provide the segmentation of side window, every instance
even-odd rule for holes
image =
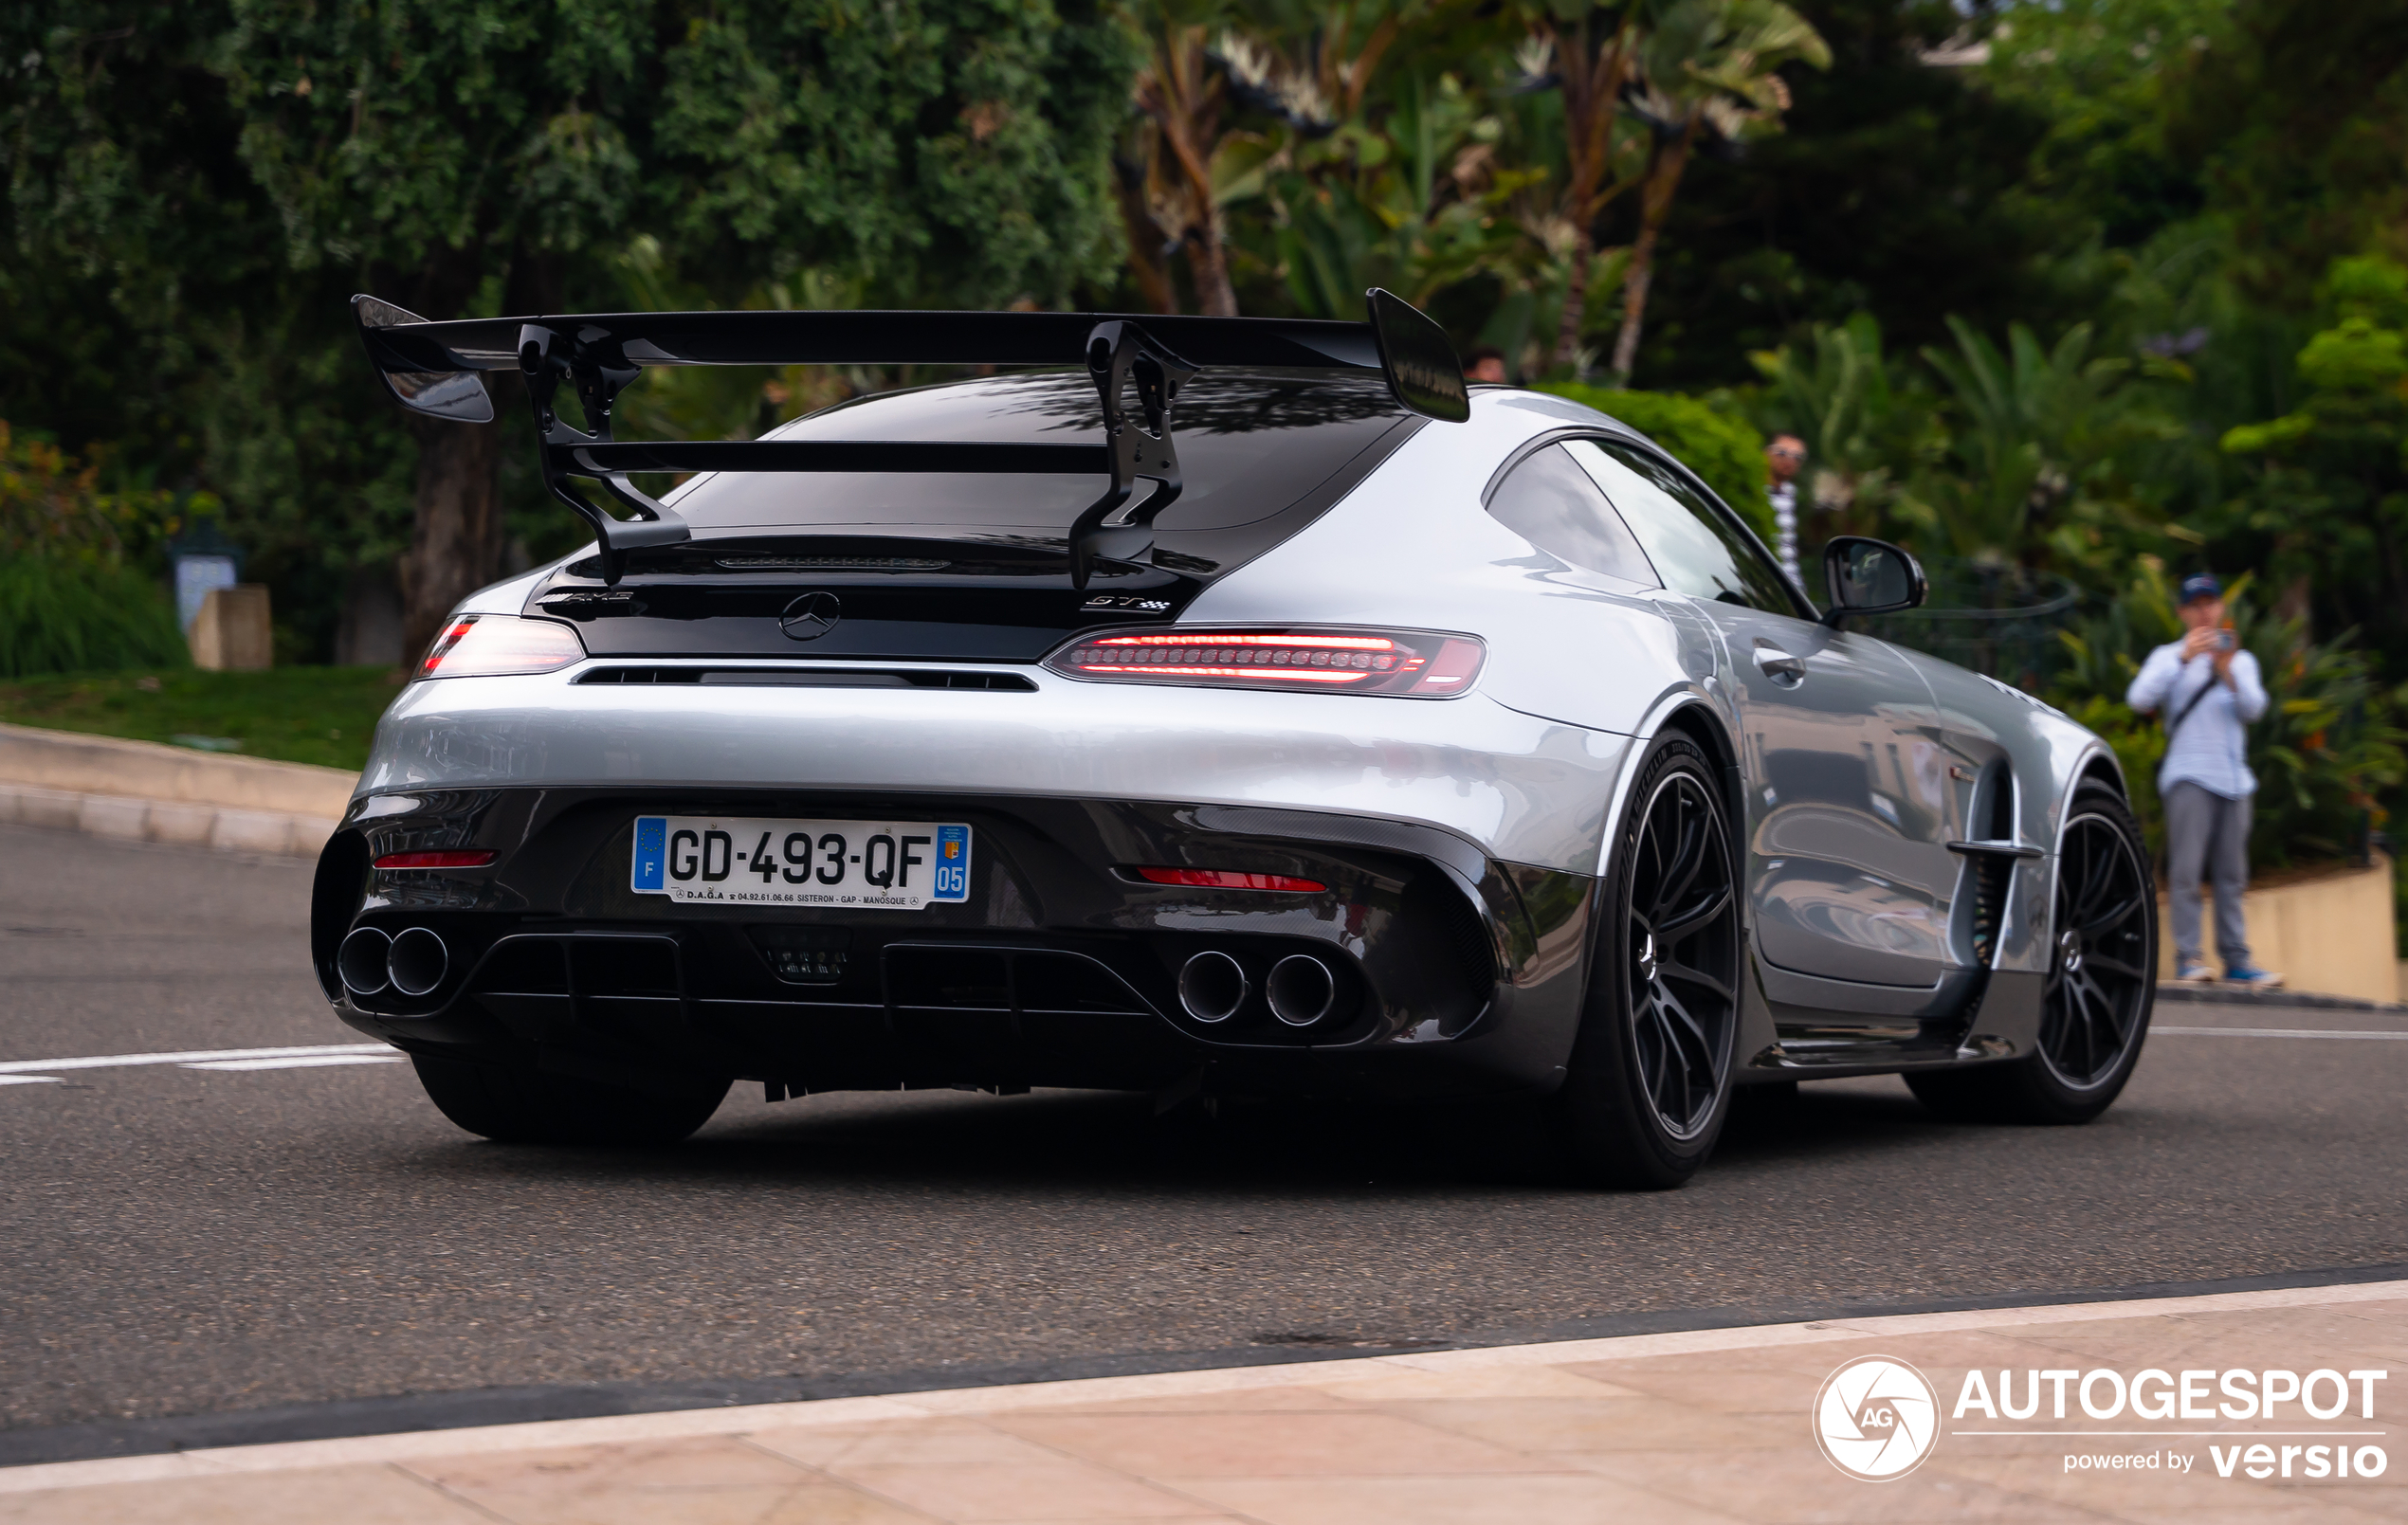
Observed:
[[[1618,441],[1573,441],[1568,453],[1597,481],[1638,539],[1668,588],[1699,599],[1732,603],[1783,615],[1805,616],[1779,572],[1740,526],[1672,467],[1644,450]]]
[[[1487,506],[1490,514],[1526,539],[1567,564],[1651,587],[1660,586],[1660,580],[1633,533],[1596,481],[1558,445],[1542,448],[1517,465],[1497,489]]]

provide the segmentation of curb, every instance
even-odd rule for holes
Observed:
[[[314,859],[338,825],[338,819],[131,796],[90,793],[0,782],[0,822],[80,831],[102,837],[256,855]]]
[[[202,752],[138,740],[0,724],[0,781],[41,789],[332,819],[340,818],[358,784],[358,774],[339,769]]]
[[[288,762],[209,753],[137,740],[0,724],[0,822],[81,831],[103,837],[263,855],[315,858],[336,828],[359,778],[348,771]]]
[[[957,1366],[821,1375],[500,1387],[292,1403],[256,1409],[97,1421],[0,1430],[0,1496],[28,1468],[119,1464],[139,1459],[331,1443],[381,1436],[440,1437],[512,1425],[575,1425],[682,1415],[697,1426],[741,1428],[743,1412],[946,1393],[1069,1390],[1076,1385],[1132,1383],[1206,1389],[1251,1385],[1280,1372],[1308,1383],[1353,1365],[1511,1364],[1560,1357],[1579,1345],[1725,1349],[1771,1330],[1794,1333],[1915,1320],[2035,1321],[2093,1308],[2153,1304],[2159,1313],[2190,1304],[2364,1298],[2369,1285],[2408,1290],[2408,1264],[2389,1264],[2185,1281],[1922,1299],[1730,1306],[1614,1314],[1388,1347],[1234,1348],[1075,1356],[991,1367]]]
[[[2408,1005],[2382,1002],[2279,988],[2273,990],[2160,984],[2155,996],[2159,1003],[2218,1005],[2247,1007],[2276,1007],[2394,1013],[2408,1012]]]
[[[742,1434],[769,1428],[968,1416],[1149,1398],[1174,1401],[1272,1388],[1359,1380],[1401,1372],[1448,1374],[1674,1355],[1819,1346],[1881,1337],[2208,1315],[2397,1300],[2408,1282],[2367,1280],[2216,1294],[2139,1294],[2089,1301],[1998,1302],[1979,1309],[1870,1316],[1843,1314],[1811,1321],[1720,1325],[1599,1337],[964,1386],[956,1381],[765,1402],[704,1403],[605,1410],[579,1417],[532,1419],[509,1413],[511,1395],[467,1423],[391,1425],[386,1428],[228,1443],[205,1432],[189,1436],[196,1443],[154,1445],[130,1454],[15,1461],[0,1468],[0,1497],[60,1488],[292,1470],[410,1459]]]

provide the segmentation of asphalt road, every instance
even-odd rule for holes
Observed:
[[[2158,1036],[2121,1104],[2087,1129],[2022,1130],[1938,1124],[1892,1080],[1808,1086],[1797,1106],[1745,1118],[1688,1189],[1643,1196],[1570,1189],[1532,1168],[1517,1110],[1228,1114],[1215,1122],[1155,1119],[1142,1099],[1075,1093],[860,1095],[778,1104],[735,1095],[696,1140],[673,1151],[594,1154],[495,1146],[452,1130],[400,1063],[200,1071],[173,1062],[53,1071],[54,1081],[1,1084],[0,1430],[502,1387],[625,1385],[643,1391],[897,1373],[1095,1371],[1094,1359],[1253,1350],[1266,1355],[1593,1329],[1622,1315],[1804,1311],[2206,1280],[2408,1262],[2408,1042]],[[358,1042],[328,1015],[304,963],[307,867],[0,826],[0,1061]],[[2400,1029],[2383,1014],[2164,1006],[2159,1024]]]

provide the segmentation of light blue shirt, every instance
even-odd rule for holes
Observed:
[[[2220,681],[2209,655],[2183,661],[2180,642],[2159,646],[2150,654],[2127,691],[2127,703],[2138,712],[2156,711],[2168,725],[2189,706],[2190,713],[2172,733],[2158,778],[2161,794],[2181,782],[2192,782],[2222,797],[2238,800],[2253,794],[2257,785],[2246,763],[2246,725],[2261,717],[2269,704],[2254,657],[2245,649],[2235,652],[2230,663],[2231,684]],[[2191,699],[2210,686],[2213,690],[2193,708]]]

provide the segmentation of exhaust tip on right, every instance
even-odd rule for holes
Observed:
[[[351,931],[339,946],[337,963],[338,975],[345,989],[357,997],[374,995],[384,989],[390,982],[389,961],[392,944],[392,937],[377,928],[363,926]]]
[[[1330,1013],[1337,1000],[1338,988],[1335,974],[1321,959],[1308,954],[1290,954],[1274,965],[1266,983],[1266,999],[1275,1018],[1292,1027],[1306,1027],[1321,1022]]]
[[[1177,983],[1178,998],[1187,1014],[1200,1023],[1216,1024],[1231,1019],[1244,1004],[1250,988],[1242,966],[1231,955],[1213,950],[1194,954],[1181,969]]]
[[[401,932],[392,939],[388,961],[388,971],[393,989],[407,997],[424,997],[438,989],[448,967],[447,947],[437,934],[424,927],[411,927]]]

